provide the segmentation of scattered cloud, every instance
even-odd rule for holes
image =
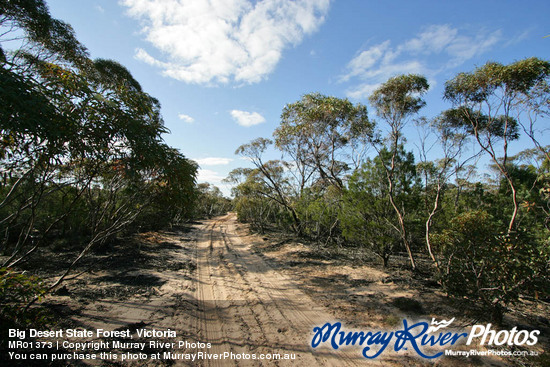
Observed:
[[[400,51],[409,52],[414,55],[423,54],[439,53],[445,50],[445,48],[450,46],[457,41],[458,31],[456,28],[452,28],[448,25],[433,25],[428,27],[421,33],[418,36],[407,41],[400,47]]]
[[[103,7],[102,7],[98,4],[96,4],[95,7],[95,9],[101,13],[104,13],[105,11]]]
[[[135,58],[146,63],[150,65],[159,67],[164,68],[168,68],[169,64],[168,63],[164,63],[155,59],[144,50],[142,49],[136,49],[136,53]]]
[[[190,124],[194,122],[195,120],[191,116],[184,114],[178,114],[178,118],[183,121]]]
[[[248,127],[260,124],[266,121],[263,116],[256,112],[250,112],[238,110],[232,110],[230,113],[234,120],[241,126]]]
[[[504,46],[505,47],[506,47],[517,44],[523,41],[529,37],[530,37],[533,32],[533,28],[522,31],[521,33],[518,33],[510,38],[508,40]]]
[[[201,166],[209,166],[222,165],[226,165],[233,161],[234,160],[230,158],[212,157],[209,157],[205,158],[193,159]]]
[[[330,0],[266,0],[260,1],[238,0],[188,0],[184,1],[172,0],[122,0],[122,4],[128,8],[128,14],[142,22],[142,32],[148,42],[152,44],[159,56],[152,56],[151,53],[141,48],[136,50],[136,58],[146,63],[162,69],[162,73],[166,76],[189,83],[211,84],[235,82],[239,84],[255,83],[264,79],[272,72],[279,61],[284,50],[301,42],[304,37],[315,32],[324,21],[330,5]]]
[[[438,73],[456,67],[473,58],[486,52],[497,44],[502,38],[500,30],[489,32],[485,30],[478,30],[476,34],[471,34],[448,25],[431,25],[414,37],[394,46],[387,40],[358,53],[347,65],[345,74],[340,77],[341,82],[353,81],[357,84],[347,91],[348,96],[355,99],[364,99],[382,83],[391,77],[398,74],[416,73],[423,74],[433,81]]]
[[[221,182],[225,177],[221,176],[218,172],[212,170],[204,169],[199,169],[198,172],[197,182],[222,183]]]

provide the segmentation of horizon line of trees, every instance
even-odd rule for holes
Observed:
[[[533,57],[506,65],[490,62],[470,72],[461,73],[446,83],[443,98],[453,106],[431,119],[419,116],[419,112],[426,104],[422,97],[430,87],[424,76],[412,74],[395,76],[384,83],[371,94],[369,102],[379,120],[369,118],[366,106],[313,92],[284,107],[280,124],[273,133],[273,139],[258,138],[238,148],[235,153],[251,160],[254,167],[234,169],[225,180],[233,185],[234,206],[240,221],[247,222],[260,232],[275,227],[309,239],[323,246],[345,246],[365,249],[377,255],[386,267],[396,253],[405,253],[411,269],[417,270],[419,257],[429,259],[434,277],[449,294],[466,297],[479,301],[493,311],[496,319],[500,318],[506,306],[522,296],[550,298],[549,268],[550,264],[550,147],[542,139],[542,132],[547,128],[550,109],[550,62]],[[498,180],[477,180],[475,165],[481,157],[488,157]],[[406,150],[405,132],[414,124],[421,132],[416,154]],[[513,156],[508,148],[521,134],[532,143],[532,147]],[[282,154],[280,160],[265,160],[264,154],[272,145]],[[436,150],[438,159],[430,159]]]

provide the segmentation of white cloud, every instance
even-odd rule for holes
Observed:
[[[272,72],[282,56],[282,52],[290,46],[299,44],[304,36],[314,33],[324,21],[331,0],[266,0],[260,1],[238,0],[162,0],[122,0],[122,4],[127,7],[129,15],[142,21],[142,31],[147,41],[158,50],[160,56],[155,57],[143,49],[136,49],[136,58],[149,64],[161,68],[164,75],[189,83],[252,83],[259,82]]]
[[[347,91],[347,96],[349,97],[357,100],[362,99],[371,95],[380,85],[380,83],[371,84],[367,83],[362,83],[362,84]]]
[[[144,50],[139,48],[137,50],[136,48],[136,53],[135,58],[148,64],[153,66],[162,67],[167,67],[170,65],[159,61],[154,58],[148,53]]]
[[[254,126],[255,125],[260,124],[266,121],[263,116],[256,112],[250,112],[238,110],[232,110],[230,113],[234,120],[240,125],[246,127]]]
[[[178,114],[178,118],[183,121],[190,124],[194,122],[195,121],[194,118],[188,115],[184,114]]]
[[[519,33],[514,36],[509,38],[509,39],[504,46],[505,47],[506,47],[517,44],[523,41],[528,38],[531,34],[533,30],[534,29],[528,29]]]
[[[226,165],[233,161],[234,160],[230,158],[212,157],[209,157],[205,158],[193,159],[201,166],[207,166],[222,165]]]
[[[472,58],[485,52],[495,45],[501,38],[501,31],[496,31],[488,35],[482,34],[472,37],[461,36],[455,38],[454,42],[447,47],[447,51],[453,58],[450,62],[450,66],[453,67],[457,66]]]
[[[212,170],[204,169],[199,169],[198,172],[197,182],[199,182],[220,183],[225,177],[221,176],[218,172]]]
[[[359,53],[348,63],[345,74],[341,76],[340,82],[359,81],[346,92],[350,98],[361,99],[365,98],[389,78],[398,74],[416,73],[423,74],[433,82],[437,74],[444,70],[456,67],[494,47],[501,39],[501,31],[489,32],[482,30],[473,35],[447,25],[431,25],[414,37],[396,46],[392,46],[391,42],[387,40]]]
[[[447,25],[433,25],[428,27],[416,37],[405,42],[402,46],[402,50],[410,52],[414,54],[424,54],[437,53],[441,52],[454,41],[458,34],[458,30]]]
[[[386,41],[378,45],[372,47],[367,50],[360,53],[353,59],[348,64],[349,73],[343,77],[344,80],[348,80],[352,77],[361,75],[374,66],[382,57],[387,51],[389,49],[390,41]]]

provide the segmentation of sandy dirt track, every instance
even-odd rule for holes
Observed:
[[[141,360],[124,360],[80,361],[74,365],[127,366],[349,366],[370,364],[387,365],[381,358],[371,361],[364,360],[358,348],[335,351],[323,346],[313,350],[310,346],[313,328],[335,320],[326,305],[306,294],[296,276],[281,269],[252,249],[255,237],[246,236],[245,227],[237,224],[235,213],[194,224],[191,230],[182,232],[178,230],[146,234],[140,249],[135,250],[139,255],[130,256],[121,254],[119,258],[104,263],[99,269],[67,283],[67,291],[55,295],[50,301],[65,318],[59,328],[74,328],[116,330],[132,330],[134,337],[121,342],[141,342],[146,344],[145,349],[109,348],[97,352],[117,354],[145,352],[149,355],[159,353],[163,356],[165,352],[177,355],[204,353],[220,355],[232,353],[241,357],[217,360],[206,357],[191,361],[179,357]],[[172,330],[177,332],[177,338],[137,337],[135,331],[142,328],[161,331]],[[162,342],[188,342],[184,347],[148,344],[154,340]],[[281,359],[258,359],[279,353]],[[256,360],[242,358],[243,354],[256,355]],[[196,343],[211,343],[210,349]],[[96,338],[85,341],[98,343],[101,339]],[[283,360],[285,354],[296,359]]]
[[[334,320],[329,312],[304,293],[292,279],[271,267],[263,258],[251,251],[249,243],[242,241],[235,231],[235,216],[231,214],[205,224],[197,244],[197,290],[196,297],[199,301],[197,330],[201,340],[212,343],[212,352],[220,354],[224,352],[256,354],[296,354],[296,361],[274,361],[249,363],[258,365],[346,366],[366,363],[357,351],[331,351],[325,348],[313,351],[309,346],[313,327]],[[230,365],[229,361],[225,360],[218,363],[211,361],[209,365]],[[247,365],[246,361],[235,361],[239,365]]]

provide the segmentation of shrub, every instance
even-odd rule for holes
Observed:
[[[500,321],[504,308],[509,304],[515,302],[521,293],[547,292],[548,247],[529,237],[528,233],[519,231],[507,234],[504,228],[498,228],[492,216],[483,210],[475,210],[462,213],[449,222],[449,227],[432,238],[442,256],[444,268],[441,274],[441,282],[448,293],[481,301],[483,305],[491,310],[495,322]]]
[[[39,277],[18,272],[10,268],[0,268],[0,315],[2,322],[3,328],[8,328],[13,326],[40,325],[44,323],[44,317],[41,312],[34,310],[28,310],[25,306],[36,297],[40,297],[45,291],[44,283]]]

